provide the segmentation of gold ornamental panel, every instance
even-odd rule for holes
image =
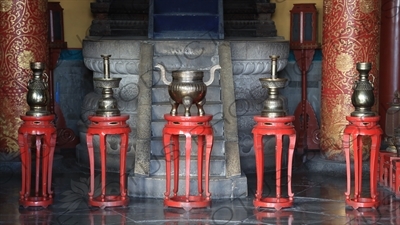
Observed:
[[[353,68],[355,63],[351,55],[350,55],[346,53],[341,53],[336,57],[335,64],[337,69],[343,73],[345,73],[349,71]]]
[[[374,0],[361,0],[359,3],[360,10],[364,13],[371,13],[375,8],[374,4]]]
[[[33,52],[27,50],[23,50],[25,51],[20,52],[18,56],[18,66],[23,69],[30,69],[30,62],[34,62],[35,60]]]
[[[0,12],[7,12],[11,10],[13,2],[11,1],[13,0],[0,0]]]

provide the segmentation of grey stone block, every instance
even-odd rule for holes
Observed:
[[[247,179],[245,175],[241,174],[240,176],[232,178],[218,177],[210,177],[210,191],[212,199],[229,199],[246,197],[248,193],[247,186]],[[166,180],[165,176],[155,176],[151,177],[139,176],[129,176],[128,179],[128,196],[138,197],[159,198],[164,198],[164,193],[166,189]],[[197,177],[192,177],[190,180],[190,194],[197,194]],[[179,189],[178,194],[183,196],[185,189],[185,180],[180,178],[179,183]],[[171,180],[171,195],[173,188],[173,180]],[[203,181],[203,190],[205,186]]]

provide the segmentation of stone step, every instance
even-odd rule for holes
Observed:
[[[168,101],[163,103],[152,104],[152,120],[154,121],[159,120],[163,120],[164,122],[164,116],[165,114],[169,114],[171,110],[171,105]],[[210,114],[213,115],[213,120],[222,120],[222,106],[223,105],[218,102],[207,102],[203,107],[204,110],[206,114]],[[198,114],[197,111],[197,106],[193,105],[192,105],[190,109],[191,113],[193,116]],[[183,115],[184,111],[183,105],[179,105],[178,110],[179,115]]]
[[[157,85],[152,87],[152,100],[153,104],[160,103],[169,102],[170,97],[168,93],[168,86],[166,85]],[[208,102],[221,102],[221,91],[219,86],[218,86],[211,85],[207,87],[207,93],[205,97],[206,101],[206,106]]]
[[[157,157],[163,157],[165,154],[164,150],[164,146],[162,142],[162,138],[160,137],[156,137],[158,138],[153,138],[151,142],[151,154]],[[225,155],[225,151],[224,144],[225,142],[223,137],[215,137],[214,139],[212,152],[211,153],[212,156],[223,156]],[[185,155],[185,139],[182,135],[179,140],[180,151],[180,155]],[[197,153],[197,141],[196,143],[197,138],[195,137],[193,138],[194,143],[192,145],[191,155],[196,157]]]
[[[210,160],[210,176],[225,176],[225,157],[216,156],[212,156]],[[166,173],[165,157],[158,157],[160,158],[155,158],[150,160],[150,176],[154,176],[165,175]],[[197,176],[197,156],[195,157],[192,156],[190,162],[190,176]],[[186,171],[185,161],[185,157],[181,156],[179,159],[179,174],[180,176],[184,176]],[[173,171],[173,161],[171,164],[171,171]],[[205,164],[203,161],[203,173],[204,171]],[[171,157],[171,160],[173,160],[173,157]]]
[[[232,178],[227,178],[223,176],[210,176],[210,187],[211,199],[238,198],[242,198],[247,196],[247,179],[245,175],[241,173],[241,176]],[[129,196],[137,197],[160,198],[164,198],[164,193],[166,189],[166,176],[152,176],[148,177],[140,176],[130,176],[127,181],[128,193]],[[189,185],[190,185],[190,194],[194,195],[198,193],[197,184],[197,177],[191,177]],[[183,195],[185,191],[185,178],[180,176],[179,182],[179,186],[178,195]],[[171,195],[173,188],[173,178],[171,181]],[[203,180],[203,190],[205,187],[205,183]],[[144,189],[140,187],[147,187]]]

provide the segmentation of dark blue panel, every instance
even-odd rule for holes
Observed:
[[[218,14],[218,0],[154,0],[154,14],[175,13],[203,13]]]
[[[209,39],[223,39],[223,17],[222,0],[151,0],[149,19],[149,38],[161,38],[184,39],[188,38]]]
[[[216,16],[174,16],[158,15],[154,15],[154,32],[171,31],[211,31],[218,32],[218,24],[219,18]]]
[[[317,49],[316,48],[315,53],[313,57],[313,61],[322,61],[322,51],[321,49]],[[289,54],[288,61],[296,61],[293,51],[294,50],[290,50]]]
[[[305,21],[304,28],[305,26],[304,35],[304,40],[307,41],[312,41],[313,39],[313,27],[312,25],[313,13],[306,13],[305,16]]]
[[[300,14],[296,13],[292,14],[292,30],[291,41],[298,42],[300,41]]]
[[[65,49],[61,50],[61,53],[59,57],[59,60],[83,60],[82,50],[80,49]]]

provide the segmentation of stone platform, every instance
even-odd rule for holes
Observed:
[[[129,177],[128,182],[129,194],[133,196],[148,197],[162,197],[165,190],[165,163],[163,147],[161,143],[162,129],[165,123],[163,116],[171,110],[167,86],[161,80],[159,71],[153,68],[159,62],[167,68],[167,79],[171,81],[171,70],[199,70],[204,72],[204,81],[208,80],[210,67],[218,64],[223,68],[215,74],[215,80],[207,89],[205,112],[213,115],[212,123],[215,139],[211,161],[210,189],[214,198],[233,198],[247,195],[247,180],[241,169],[241,157],[254,157],[251,130],[254,124],[253,116],[261,114],[262,102],[267,98],[267,91],[260,86],[259,78],[270,76],[271,62],[269,55],[279,55],[278,72],[286,66],[289,53],[289,43],[282,38],[231,38],[223,40],[150,40],[146,38],[110,38],[88,37],[83,41],[83,53],[85,65],[94,72],[93,77],[103,77],[103,67],[102,54],[110,54],[110,70],[112,78],[122,78],[119,88],[113,90],[121,113],[130,115],[128,123],[131,128],[127,157]],[[86,140],[87,116],[93,114],[97,107],[97,101],[101,95],[101,89],[96,89],[85,97],[80,122],[80,140]],[[108,171],[118,171],[119,165],[118,137],[107,139]],[[79,165],[89,165],[87,158],[87,147],[85,141],[81,142],[76,148]],[[274,140],[266,139],[265,154],[267,158],[274,154]],[[191,173],[191,179],[195,179],[197,172],[195,167]],[[98,144],[94,143],[95,155],[99,155]],[[95,160],[99,166],[99,156]],[[266,166],[270,166],[271,162],[266,162]],[[184,151],[181,151],[183,161]],[[192,154],[197,154],[195,149]]]

